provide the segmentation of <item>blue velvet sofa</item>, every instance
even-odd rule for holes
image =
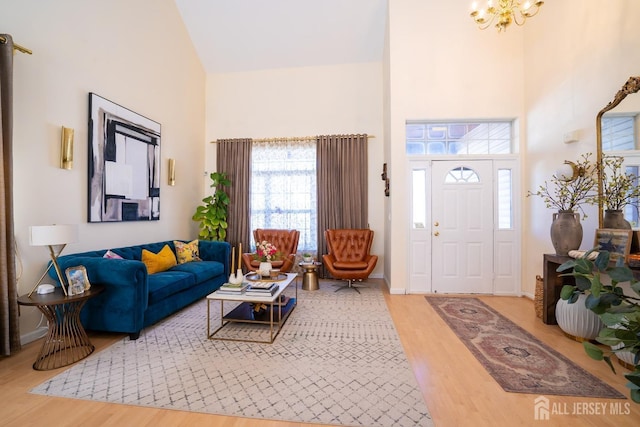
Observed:
[[[142,261],[142,248],[157,253],[167,244],[175,254],[175,247],[173,241],[167,241],[120,248],[113,248],[109,250],[124,259],[109,259],[103,257],[108,250],[100,250],[59,256],[58,261],[63,273],[68,267],[85,266],[90,284],[103,284],[106,290],[97,296],[88,300],[80,314],[81,321],[86,330],[92,330],[128,333],[131,339],[137,339],[142,329],[174,313],[214,291],[227,281],[230,273],[230,244],[226,242],[202,241],[198,242],[200,260],[176,265],[165,271],[149,274],[145,265]],[[50,275],[53,279],[57,279],[55,271],[51,268]]]

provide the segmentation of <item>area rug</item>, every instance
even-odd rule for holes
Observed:
[[[458,337],[505,391],[523,393],[625,399],[624,395],[575,364],[567,358],[544,344],[536,338],[476,298],[460,297],[426,297],[427,300]]]
[[[329,282],[323,281],[318,291],[298,291],[298,304],[272,345],[207,339],[207,302],[200,301],[158,324],[144,330],[138,340],[132,341],[126,338],[84,360],[33,389],[32,393],[80,399],[216,414],[288,421],[357,426],[433,426],[431,418],[403,350],[380,289],[374,286],[360,288],[360,294],[352,290],[335,291]],[[234,324],[225,333],[240,338],[253,338],[265,333],[264,325]],[[212,325],[219,324],[219,302],[211,303]]]

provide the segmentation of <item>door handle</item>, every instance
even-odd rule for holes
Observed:
[[[435,231],[437,232],[434,232],[434,236],[437,236],[435,237],[439,236],[439,231]]]
[[[439,222],[437,220],[434,224],[434,226],[437,226],[435,227],[439,226]]]

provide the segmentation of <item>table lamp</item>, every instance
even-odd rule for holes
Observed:
[[[63,291],[67,296],[66,282],[58,264],[57,259],[65,248],[66,244],[76,242],[78,238],[78,230],[76,225],[49,225],[45,226],[30,226],[30,246],[48,246],[52,262],[46,269],[34,287],[28,295],[30,297],[47,274],[53,264],[60,282]],[[54,246],[60,246],[56,252]]]

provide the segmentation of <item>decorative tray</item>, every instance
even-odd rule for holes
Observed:
[[[272,278],[268,276],[264,276],[264,277],[256,273],[252,273],[247,275],[246,278],[248,281],[257,282],[271,282],[282,281],[286,279],[287,278],[287,274],[283,273],[279,273],[277,277],[276,278]]]

